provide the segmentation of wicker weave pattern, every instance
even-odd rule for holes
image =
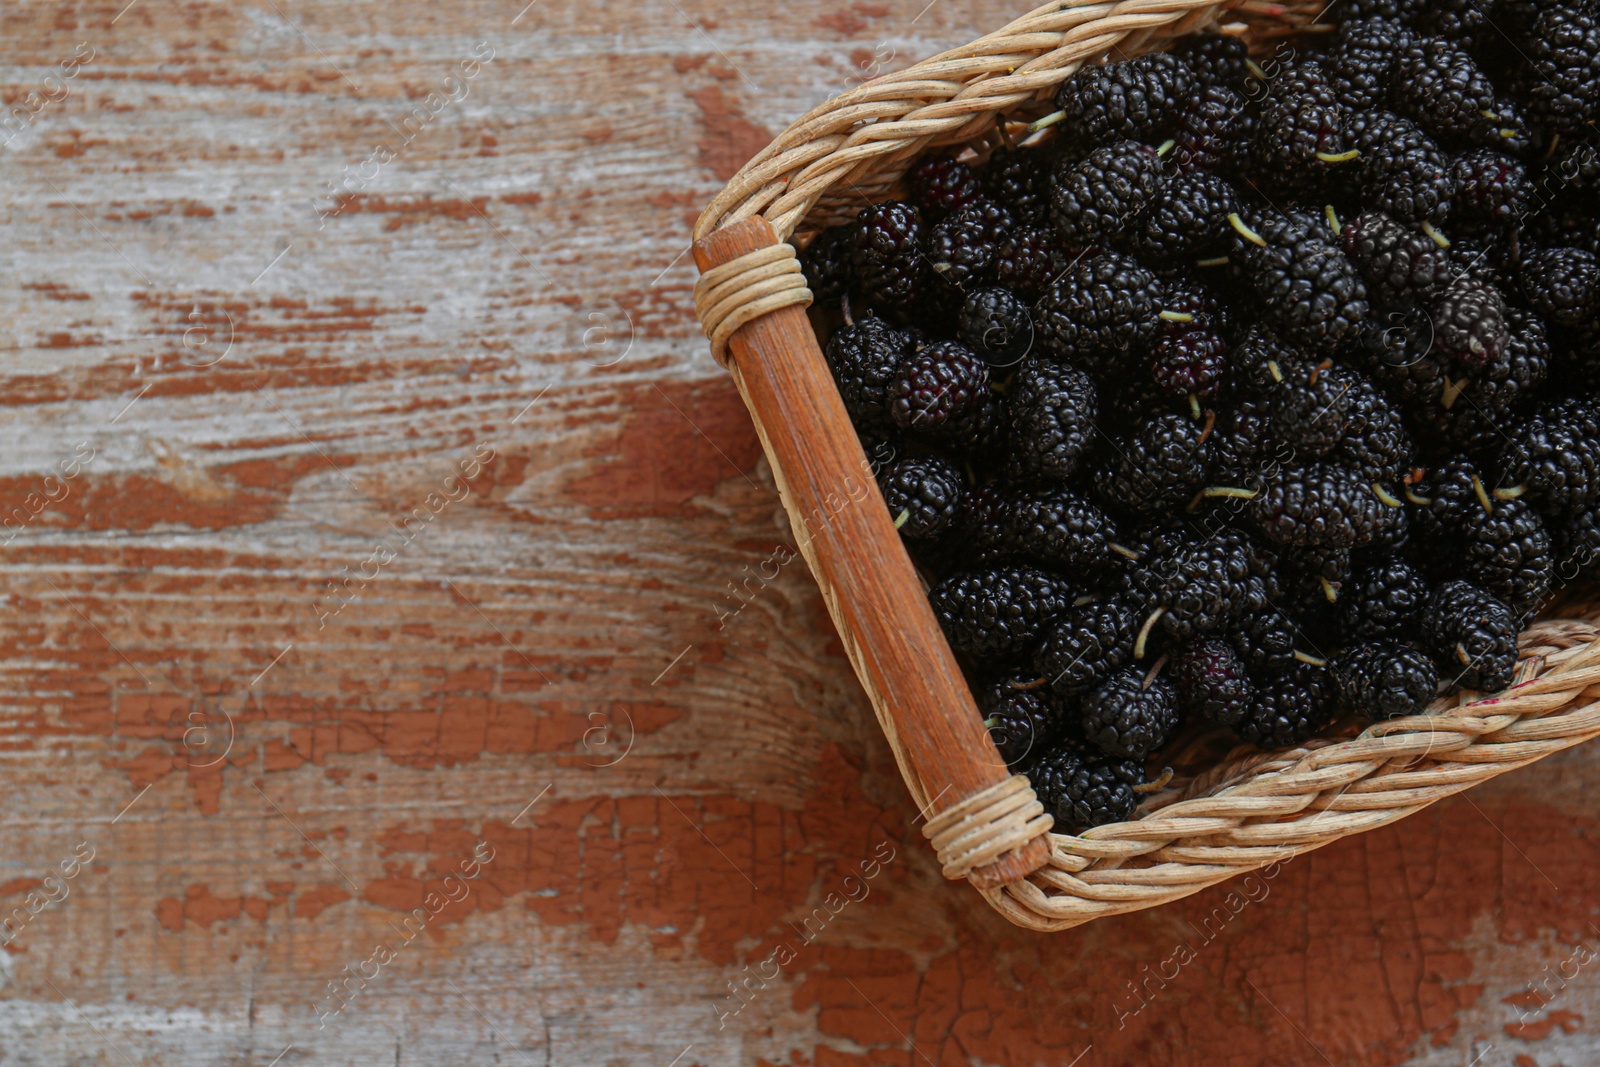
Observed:
[[[1483,700],[1472,694],[1439,701],[1425,715],[1373,725],[1352,739],[1317,741],[1292,751],[1244,756],[1147,802],[1133,820],[1072,835],[1053,834],[1050,864],[1022,881],[980,891],[998,911],[1019,926],[1053,931],[1182,898],[1219,882],[1401,818],[1478,783],[1600,735],[1600,604],[1571,607],[1522,634],[1518,685]],[[1324,6],[1319,0],[1271,4],[1256,0],[1126,0],[1110,4],[1067,0],[1038,9],[987,37],[836,96],[789,127],[744,167],[702,213],[695,238],[754,215],[762,215],[782,239],[844,222],[865,204],[889,197],[909,162],[933,145],[986,142],[999,116],[1029,118],[1048,110],[1048,97],[1080,64],[1112,54],[1129,57],[1206,26],[1221,25],[1259,47],[1311,23]],[[1033,793],[1014,779],[964,801],[928,826],[948,873],[957,877],[1020,836],[1045,832],[1049,819],[1022,805]],[[724,324],[765,313],[755,303],[773,299],[773,284],[753,285],[742,299],[738,270],[717,276],[715,323],[702,315],[722,343],[733,330]],[[907,783],[920,806],[929,803],[917,781]]]
[[[885,198],[910,161],[930,146],[969,142],[989,132],[997,115],[1015,113],[1050,93],[1082,64],[1110,54],[1132,55],[1238,14],[1258,41],[1310,22],[1325,5],[1299,0],[1277,5],[1248,0],[1126,0],[1113,4],[1067,0],[1042,7],[965,47],[946,52],[836,96],[796,121],[744,166],[704,210],[695,227],[695,239],[752,214],[763,214],[780,238],[789,239],[804,221],[817,230],[850,216],[864,204]]]
[[[1046,930],[1065,929],[1102,916],[1137,910],[1186,896],[1228,878],[1284,860],[1346,836],[1383,826],[1488,779],[1600,735],[1600,628],[1592,621],[1557,619],[1535,625],[1521,636],[1520,683],[1498,695],[1465,703],[1454,697],[1434,704],[1428,714],[1371,725],[1356,738],[1246,760],[1188,784],[1185,796],[1129,822],[1091,829],[1080,836],[1054,835],[1051,865],[1031,879],[984,893],[997,909],[1018,924]],[[1237,779],[1219,789],[1217,778]]]

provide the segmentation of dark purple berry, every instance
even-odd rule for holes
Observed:
[[[890,415],[895,425],[906,430],[934,434],[953,428],[964,417],[978,410],[988,395],[989,371],[985,361],[959,342],[946,341],[926,346],[905,358],[887,391]]]

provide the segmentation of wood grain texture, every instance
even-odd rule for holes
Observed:
[[[1028,936],[940,877],[877,725],[801,563],[773,564],[795,549],[741,402],[693,324],[688,236],[695,211],[781,124],[862,75],[970,39],[1019,12],[993,0],[735,7],[683,0],[637,4],[193,3],[8,5],[0,93],[9,110],[55,95],[5,145],[0,484],[5,622],[0,660],[0,906],[28,914],[0,953],[0,1065],[591,1064],[1136,1064],[1582,1065],[1599,1057],[1600,971],[1578,947],[1597,945],[1600,754],[1580,748],[1406,821],[1286,864],[1274,879],[1053,937]],[[414,938],[400,925],[482,842],[494,856]],[[495,53],[423,122],[414,111],[461,70],[482,41]],[[338,1014],[317,1012],[348,966],[370,976]]]
[[[938,825],[934,817],[1012,777],[982,722],[982,717],[926,599],[923,586],[874,485],[874,473],[844,409],[804,308],[792,306],[767,313],[734,333],[729,344],[729,370],[750,413],[803,558],[810,567],[848,657],[860,679],[907,780],[920,815]],[[766,220],[751,217],[697,241],[693,251],[702,274],[778,242]],[[1045,865],[1051,846],[1043,832],[1000,854],[994,862],[972,872],[972,884],[992,889],[1019,879]]]

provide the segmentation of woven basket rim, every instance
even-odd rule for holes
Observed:
[[[979,891],[1012,923],[1040,931],[1064,930],[1101,917],[1157,906],[1349,836],[1387,824],[1507,771],[1600,735],[1600,605],[1600,600],[1570,605],[1560,617],[1542,619],[1521,633],[1517,682],[1503,693],[1440,698],[1422,715],[1370,725],[1353,737],[1320,739],[1289,751],[1242,754],[1148,801],[1132,819],[1071,835],[1052,832],[1049,864],[1024,880]],[[705,209],[696,225],[695,240],[754,215],[766,219],[781,241],[839,224],[869,203],[888,199],[908,164],[931,147],[956,144],[984,147],[998,117],[1042,111],[1044,98],[1081,65],[1115,53],[1130,56],[1237,17],[1225,30],[1258,47],[1313,25],[1325,8],[1320,2],[1245,0],[1067,0],[1046,5],[977,40],[843,92],[799,118],[743,167]],[[902,762],[902,776],[920,807],[929,801]]]

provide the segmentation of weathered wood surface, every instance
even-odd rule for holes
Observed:
[[[1594,1063],[1599,992],[1598,749],[1577,750],[1379,832],[1292,862],[1269,881],[1047,938],[1018,932],[939,876],[870,712],[785,530],[747,418],[692,323],[691,214],[778,125],[865,72],[971,38],[1017,10],[994,2],[666,4],[173,3],[11,5],[1,15],[4,101],[32,118],[2,131],[5,176],[3,435],[5,654],[0,660],[0,901],[16,926],[0,956],[0,1064],[847,1064],[1506,1065]],[[413,938],[400,923],[419,906],[428,922]],[[345,1008],[327,989],[351,973]]]

